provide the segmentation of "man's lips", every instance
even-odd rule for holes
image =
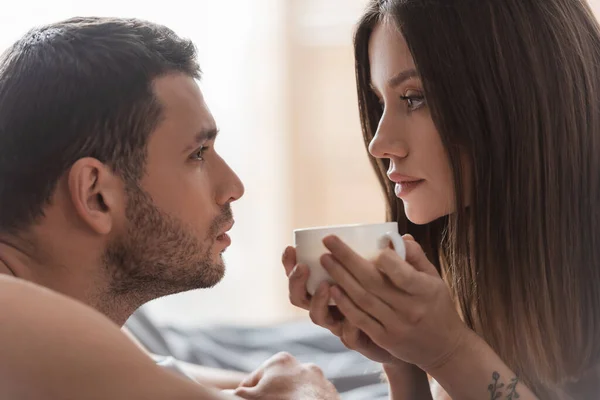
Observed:
[[[232,221],[228,223],[223,230],[221,230],[217,237],[224,235],[231,230],[235,223],[235,221]]]
[[[231,245],[231,240],[230,236],[226,233],[224,233],[218,236],[217,236],[216,240],[217,242],[222,244],[225,248]]]
[[[234,220],[227,224],[227,225],[216,238],[216,241],[222,244],[225,248],[229,246],[231,243],[231,239],[227,232],[231,230],[234,224]]]

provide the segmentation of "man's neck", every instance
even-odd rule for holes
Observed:
[[[33,262],[33,260],[26,249],[27,247],[22,240],[5,237],[0,237],[0,273],[9,275],[26,280],[35,282],[37,283],[30,267],[29,267]]]
[[[0,274],[2,274],[16,276],[12,270],[2,261],[0,259]]]
[[[0,274],[12,275],[17,278],[29,281],[48,288],[86,304],[105,315],[115,323],[121,326],[125,323],[127,319],[141,304],[125,305],[136,301],[132,298],[116,298],[107,293],[105,285],[101,284],[106,280],[103,276],[99,276],[101,269],[80,268],[55,261],[51,261],[51,257],[45,257],[43,265],[37,260],[41,257],[36,256],[23,241],[15,238],[0,237]],[[89,263],[81,262],[81,264],[87,265]]]

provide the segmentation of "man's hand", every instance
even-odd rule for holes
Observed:
[[[247,378],[234,393],[237,396],[245,399],[278,400],[338,400],[339,396],[333,384],[325,378],[322,371],[316,366],[312,364],[301,364],[292,356],[286,353],[279,353],[267,361]]]

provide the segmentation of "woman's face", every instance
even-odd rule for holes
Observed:
[[[430,114],[420,78],[413,59],[403,36],[392,22],[380,22],[371,35],[369,46],[369,58],[372,89],[379,99],[384,110],[375,135],[369,146],[370,153],[375,157],[390,160],[388,175],[389,179],[396,183],[395,193],[403,202],[407,219],[416,224],[426,224],[445,215],[452,213],[456,210],[453,178],[448,156]]]

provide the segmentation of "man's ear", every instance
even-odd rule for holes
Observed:
[[[110,168],[96,159],[87,157],[80,159],[72,165],[68,174],[67,184],[72,203],[79,217],[94,231],[99,234],[108,234],[112,229],[117,215],[121,210],[123,198],[123,184],[120,178],[114,174]]]

